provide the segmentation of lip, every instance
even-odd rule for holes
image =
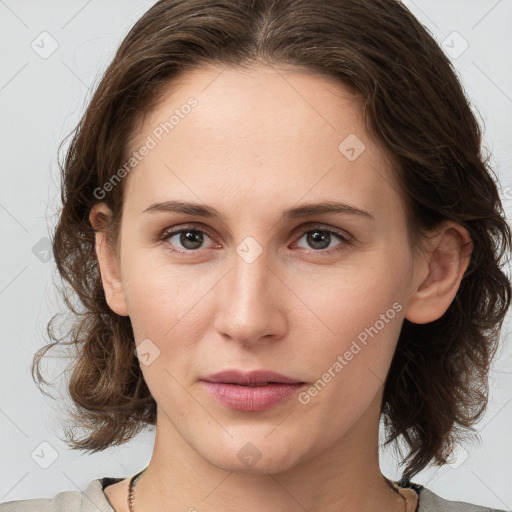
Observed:
[[[239,411],[256,412],[267,410],[293,397],[305,383],[275,372],[260,370],[249,372],[243,372],[236,370],[227,370],[202,378],[206,388],[215,400],[226,407]]]
[[[248,372],[244,372],[239,370],[225,370],[205,377],[201,379],[208,382],[245,385],[254,385],[272,383],[276,383],[297,384],[301,382],[276,372],[263,370],[256,370]]]

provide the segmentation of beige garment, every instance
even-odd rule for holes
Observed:
[[[83,491],[64,491],[59,493],[52,499],[34,499],[6,502],[0,504],[0,512],[115,512],[109,503],[103,491],[103,486],[107,484],[102,480],[108,480],[108,484],[116,483],[124,478],[104,478],[92,480]],[[447,501],[423,486],[419,492],[419,507],[418,512],[505,512],[504,510],[492,509],[469,504],[462,502]]]

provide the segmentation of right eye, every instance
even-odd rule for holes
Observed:
[[[189,227],[185,226],[178,229],[167,230],[160,239],[168,244],[169,248],[172,252],[183,253],[197,252],[197,249],[200,249],[206,238],[211,238],[205,230],[194,227]],[[177,244],[181,244],[181,249],[174,248]]]

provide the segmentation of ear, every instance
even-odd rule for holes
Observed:
[[[416,283],[408,299],[405,311],[405,318],[414,323],[423,324],[439,319],[446,311],[454,299],[469,263],[473,245],[468,231],[462,225],[452,222],[446,222],[436,229],[435,233],[426,240],[425,247],[420,258],[415,264],[416,268],[414,273]]]
[[[106,204],[102,202],[94,205],[89,215],[89,219],[95,231],[95,248],[100,270],[103,287],[107,302],[112,311],[122,316],[128,316],[127,307],[122,285],[119,259],[114,248],[107,238],[107,233],[106,228],[108,219],[112,217],[112,212]]]

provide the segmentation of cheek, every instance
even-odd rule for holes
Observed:
[[[201,311],[201,300],[215,285],[215,278],[205,267],[192,269],[190,265],[180,265],[172,264],[166,260],[162,249],[153,248],[151,249],[136,249],[128,251],[123,261],[124,267],[123,288],[129,314],[134,330],[146,337],[153,336],[158,339],[164,339],[166,334],[171,335],[172,331],[183,319],[186,323],[190,323],[190,315],[195,316]]]
[[[141,356],[140,366],[146,382],[154,399],[161,405],[167,403],[176,405],[176,411],[187,411],[192,418],[197,408],[187,393],[183,393],[184,376],[194,375],[194,350],[200,340],[204,338],[204,328],[208,320],[208,313],[205,309],[205,301],[200,301],[205,294],[204,286],[209,286],[209,281],[198,279],[196,286],[190,279],[190,274],[186,277],[175,269],[171,272],[169,266],[162,267],[158,262],[144,264],[151,270],[133,271],[124,292],[128,299],[128,310],[139,354],[150,353],[147,365]],[[135,264],[135,258],[131,263]]]
[[[296,281],[293,286],[297,296],[302,298],[309,311],[308,317],[311,328],[321,328],[332,337],[340,337],[344,339],[355,337],[366,328],[372,326],[396,303],[400,304],[404,300],[405,280],[401,280],[395,271],[385,265],[368,262],[360,266],[353,265],[348,268],[341,268],[338,272],[326,274],[322,277],[317,276],[312,279],[301,279]],[[396,305],[394,310],[390,311],[389,316],[395,317]]]
[[[300,348],[299,360],[309,360],[315,374],[313,378],[320,378],[323,383],[332,381],[338,383],[328,387],[345,401],[363,391],[359,386],[369,386],[374,390],[383,385],[393,356],[403,320],[405,289],[409,267],[409,255],[405,253],[375,255],[363,264],[341,269],[337,275],[331,274],[323,280],[317,277],[307,285],[302,281],[295,283],[294,291],[302,298],[309,308],[303,310],[299,328],[303,342]],[[404,272],[399,276],[398,269]]]
[[[298,360],[308,362],[311,385],[298,397],[300,403],[305,406],[304,411],[321,421],[324,426],[322,434],[326,439],[330,439],[349,429],[366,410],[372,402],[379,399],[379,393],[383,388],[394,353],[403,318],[403,311],[399,291],[392,280],[382,277],[379,282],[368,275],[368,280],[347,279],[340,285],[329,287],[316,304],[318,314],[327,327],[318,328],[319,321],[311,322],[309,330],[302,329],[301,338],[303,342]],[[316,335],[313,323],[317,330]]]
[[[128,298],[128,311],[137,345],[141,344],[141,352],[147,346],[151,355],[151,365],[145,365],[142,357],[140,366],[147,384],[157,403],[173,403],[180,404],[180,410],[194,410],[194,405],[187,393],[183,394],[182,385],[198,373],[197,365],[198,357],[202,364],[207,366],[208,354],[201,352],[200,344],[207,336],[207,332],[214,322],[214,310],[211,306],[211,294],[219,277],[207,270],[194,270],[189,266],[178,267],[156,261],[148,262],[141,266],[134,258],[131,262],[134,266],[126,269],[133,269],[125,291]]]

